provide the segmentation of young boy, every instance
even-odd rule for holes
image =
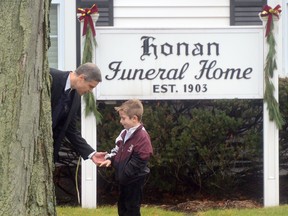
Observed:
[[[146,175],[151,171],[147,166],[148,161],[153,153],[150,137],[141,122],[143,113],[143,105],[138,99],[125,101],[121,106],[114,108],[119,113],[120,121],[124,128],[116,139],[116,146],[111,151],[111,153],[105,155],[105,161],[100,164],[100,167],[105,166],[107,167],[111,165],[115,168],[116,179],[119,183],[118,212],[119,216],[140,216],[140,207],[142,199],[143,188]]]

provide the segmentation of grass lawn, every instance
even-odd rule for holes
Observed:
[[[94,215],[101,216],[117,216],[117,207],[115,206],[101,206],[94,209],[88,209],[77,207],[57,207],[57,215],[60,216],[96,216]],[[162,209],[157,207],[141,207],[141,215],[144,216],[182,216],[186,215],[184,213],[168,211]]]
[[[199,216],[261,216],[281,216],[288,215],[288,205],[284,205],[277,207],[271,207],[252,209],[236,209],[216,210],[212,210],[204,212],[200,212],[192,214],[186,213],[167,211],[157,207],[142,207],[141,212],[142,216],[186,216],[190,215]],[[95,209],[88,209],[77,207],[57,207],[57,215],[60,216],[96,216],[94,215],[101,216],[117,216],[117,206],[101,206]]]
[[[252,209],[237,209],[217,210],[212,210],[205,212],[200,212],[197,214],[195,215],[200,216],[283,216],[288,215],[288,205],[281,205],[283,206],[275,207],[271,207]]]

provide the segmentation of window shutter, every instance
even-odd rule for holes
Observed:
[[[92,7],[93,4],[96,4],[98,8],[100,16],[97,22],[97,26],[113,26],[114,17],[113,12],[113,0],[76,0],[76,7],[79,8],[88,8]],[[77,49],[77,65],[79,66],[81,63],[81,56],[80,37],[82,33],[80,35],[80,23],[77,19],[76,27],[76,31]],[[96,29],[96,33],[97,35],[97,31]]]
[[[98,6],[99,12],[100,15],[98,20],[97,23],[98,26],[113,26],[113,0],[77,0],[76,3],[76,7],[79,8],[88,8],[92,7],[93,4],[95,4]]]
[[[258,15],[262,10],[263,6],[267,4],[267,0],[230,0],[230,25],[262,25],[262,21],[260,19]]]

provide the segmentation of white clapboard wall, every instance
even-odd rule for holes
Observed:
[[[114,27],[165,27],[173,28],[176,27],[182,28],[189,27],[205,27],[230,26],[230,0],[153,0],[114,0]]]

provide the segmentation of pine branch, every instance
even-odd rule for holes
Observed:
[[[281,128],[284,123],[284,121],[279,109],[279,105],[277,101],[274,96],[275,87],[274,86],[272,81],[270,80],[274,77],[274,72],[277,68],[277,63],[275,58],[276,52],[276,43],[273,32],[274,26],[273,20],[272,20],[270,33],[267,37],[266,41],[269,45],[269,49],[266,58],[266,64],[264,69],[265,75],[265,82],[266,86],[264,94],[264,99],[267,103],[267,107],[269,114],[269,118],[271,121],[275,121],[276,125],[280,130]]]
[[[95,39],[93,36],[90,26],[88,25],[87,27],[86,36],[84,44],[83,55],[82,60],[82,64],[86,63],[87,62],[92,62],[93,54],[93,48],[96,47],[97,44]],[[84,97],[85,105],[85,116],[87,116],[91,113],[93,113],[96,119],[97,124],[98,123],[101,123],[102,116],[98,109],[93,93],[88,93],[83,96]]]

